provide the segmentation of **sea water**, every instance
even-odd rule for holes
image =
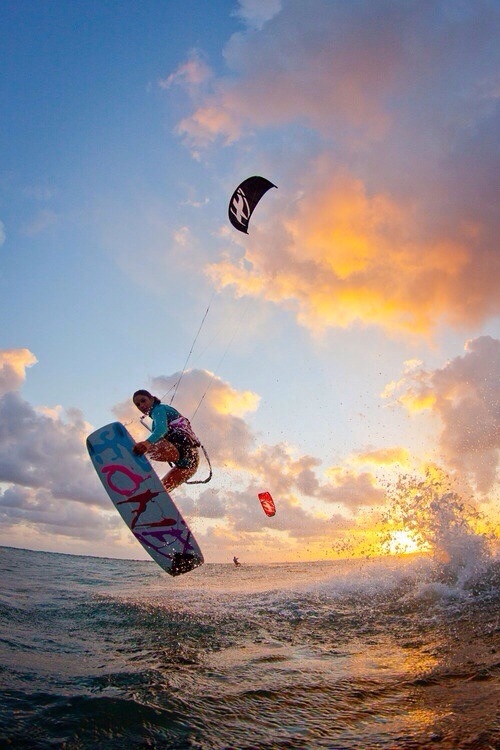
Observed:
[[[45,748],[119,750],[144,748],[218,750],[312,749],[351,750],[432,748],[489,750],[500,747],[500,730],[498,714],[500,651],[500,563],[477,539],[465,559],[443,561],[434,555],[307,563],[256,565],[209,564],[173,579],[152,562],[116,560],[0,548],[0,747],[33,750]],[[460,549],[475,539],[469,532]]]

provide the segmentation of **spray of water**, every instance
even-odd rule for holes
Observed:
[[[471,501],[465,501],[451,486],[451,481],[445,473],[437,468],[428,469],[423,479],[404,475],[387,492],[389,503],[383,518],[384,530],[381,541],[382,548],[386,545],[395,528],[404,530],[416,543],[419,549],[429,554],[438,565],[439,574],[442,580],[461,586],[471,584],[480,579],[492,560],[493,533],[487,530],[487,519],[476,509]]]
[[[373,560],[381,555],[406,555],[411,551],[427,558],[426,570],[432,569],[432,580],[453,591],[465,591],[483,583],[489,578],[495,565],[494,550],[499,541],[485,516],[478,511],[473,501],[464,500],[460,493],[453,488],[453,480],[442,470],[433,465],[422,475],[400,475],[398,479],[385,487],[386,503],[380,514],[376,528],[368,521],[366,531],[366,542],[360,544],[359,537],[351,539],[344,538],[331,548],[341,557],[362,557]],[[361,521],[357,527],[362,534]]]

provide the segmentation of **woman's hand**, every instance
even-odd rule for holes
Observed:
[[[139,442],[134,445],[133,450],[134,454],[139,455],[139,456],[143,455],[150,449],[152,445],[147,439],[146,441]]]

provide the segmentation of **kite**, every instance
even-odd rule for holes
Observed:
[[[258,496],[261,503],[263,509],[267,516],[271,517],[275,515],[276,511],[275,505],[272,497],[269,492],[265,491],[266,492],[259,493]]]
[[[244,233],[248,234],[248,227],[251,216],[256,206],[264,194],[270,189],[277,186],[265,178],[258,176],[253,176],[243,181],[236,189],[233,194],[229,203],[228,212],[229,219],[232,225],[238,230]]]

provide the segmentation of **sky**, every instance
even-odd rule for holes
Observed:
[[[499,190],[500,1],[491,0],[161,0],[5,0],[0,31],[0,545],[106,557],[148,559],[111,504],[88,458],[84,439],[96,428],[119,419],[138,440],[147,437],[130,396],[144,387],[168,403],[181,373],[173,404],[190,419],[210,457],[215,475],[209,484],[179,487],[172,496],[195,534],[208,562],[270,562],[319,560],[376,550],[381,533],[388,552],[414,551],[417,542],[395,513],[395,487],[422,480],[450,485],[478,514],[484,529],[499,528],[500,391]],[[228,200],[238,184],[251,175],[263,175],[275,184],[253,213],[248,236],[238,232],[227,221]],[[257,495],[270,490],[278,510],[272,519],[263,514]]]

